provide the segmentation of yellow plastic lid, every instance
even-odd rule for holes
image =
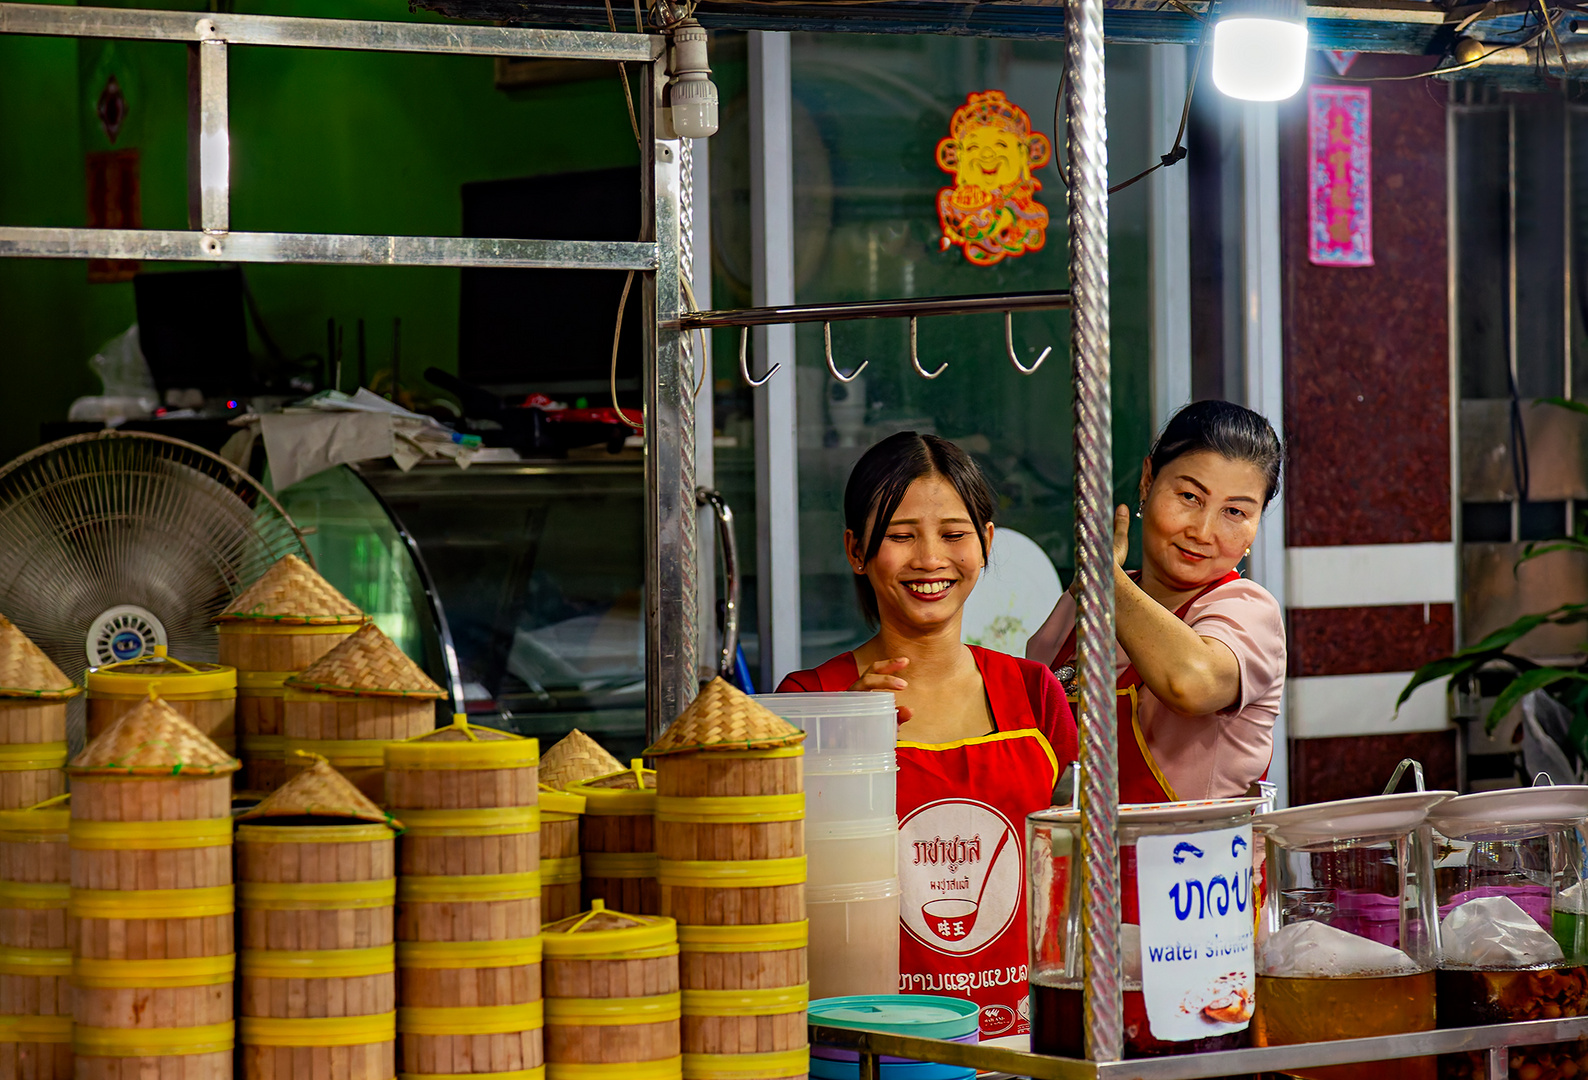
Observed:
[[[142,696],[155,689],[165,695],[203,693],[237,689],[237,670],[225,665],[200,661],[188,662],[169,656],[164,645],[156,645],[152,655],[112,663],[88,670],[84,679],[87,689],[92,692]]]
[[[643,767],[642,759],[635,758],[628,769],[569,785],[567,791],[571,794],[583,796],[586,802],[584,812],[589,815],[606,816],[644,815],[654,813],[656,802],[656,775],[654,770]]]
[[[385,752],[385,766],[394,769],[437,769],[482,770],[516,768],[535,766],[539,761],[539,740],[492,728],[470,725],[465,714],[457,713],[451,725],[397,742],[389,743]]]
[[[607,909],[603,900],[592,900],[591,910],[559,920],[543,928],[544,953],[547,958],[568,959],[587,958],[639,951],[675,944],[677,940],[677,924],[671,917],[632,915]]]

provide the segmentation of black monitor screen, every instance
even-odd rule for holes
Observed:
[[[459,375],[463,380],[507,393],[541,391],[566,395],[593,394],[607,387],[617,309],[626,271],[466,269],[461,272]],[[640,172],[635,167],[465,184],[462,189],[465,237],[637,241],[640,225]],[[637,274],[626,305],[618,362],[620,397],[625,404],[636,404],[642,353],[641,321],[644,303]]]
[[[156,386],[162,394],[169,389],[199,389],[206,397],[215,398],[247,394],[252,383],[247,347],[242,270],[234,268],[175,272],[141,273],[133,280],[140,344]]]

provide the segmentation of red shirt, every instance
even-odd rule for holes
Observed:
[[[945,744],[898,743],[899,872],[901,889],[900,991],[965,996],[979,1005],[982,1034],[988,1038],[1029,1032],[1025,816],[1050,805],[1052,790],[1064,768],[1077,757],[1077,729],[1061,686],[1045,665],[969,645],[983,678],[995,730],[988,734]],[[852,654],[846,653],[811,671],[796,672],[784,680],[778,691],[832,692],[847,690],[859,676]]]

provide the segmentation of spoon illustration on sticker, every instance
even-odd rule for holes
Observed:
[[[995,847],[977,897],[974,901],[958,898],[939,898],[928,901],[922,906],[922,914],[929,929],[942,940],[952,943],[962,940],[973,931],[983,897],[1000,855],[1008,841],[1012,831],[1006,828]]]

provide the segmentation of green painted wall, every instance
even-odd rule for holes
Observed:
[[[237,230],[457,235],[461,229],[460,184],[470,181],[635,164],[637,153],[616,76],[505,92],[494,89],[491,59],[235,47],[230,52],[232,147],[232,227]],[[148,228],[186,228],[186,57],[183,45],[0,36],[0,223],[81,227],[85,222],[84,153],[112,147],[93,112],[106,72],[115,72],[130,105],[125,127],[113,147],[141,150],[143,223]],[[87,284],[84,262],[0,260],[0,461],[36,444],[39,420],[63,418],[72,399],[99,389],[85,363],[99,345],[134,321],[132,284]],[[350,323],[346,348],[352,357],[352,321],[368,320],[371,371],[388,364],[393,316],[402,318],[403,371],[415,375],[427,365],[456,368],[458,279],[457,270],[279,266],[252,266],[246,271],[268,328],[288,358],[323,352],[327,317]],[[233,10],[248,13],[417,21],[394,0],[239,0]],[[263,362],[265,351],[250,329],[251,350]],[[203,4],[163,5],[202,11]]]

